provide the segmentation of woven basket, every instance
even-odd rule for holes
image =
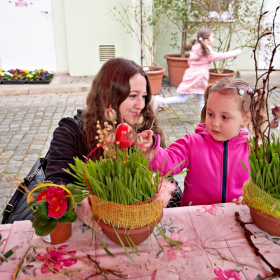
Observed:
[[[148,225],[154,222],[159,218],[162,211],[162,202],[158,200],[155,200],[144,203],[133,205],[124,205],[112,202],[109,202],[92,195],[92,209],[94,216],[98,216],[102,221],[117,228],[132,229],[140,228]]]
[[[247,205],[256,209],[260,211],[261,212],[273,217],[280,219],[280,200],[273,197],[261,189],[255,184],[250,180],[244,183],[243,187],[244,193],[243,192],[244,201],[245,199]]]

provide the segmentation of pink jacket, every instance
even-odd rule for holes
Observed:
[[[209,70],[211,62],[216,61],[223,60],[237,56],[243,53],[239,50],[235,50],[224,53],[218,53],[213,51],[212,47],[208,46],[210,51],[210,55],[204,56],[202,52],[202,48],[200,44],[197,44],[192,47],[188,61],[189,63],[189,68],[184,72],[183,80],[178,87],[176,92],[182,94],[203,94],[207,86],[209,78]]]
[[[184,168],[188,168],[187,175],[184,182],[184,189],[181,201],[181,206],[193,205],[210,204],[225,202],[229,202],[243,194],[242,187],[244,182],[249,179],[249,175],[241,163],[241,160],[250,171],[249,162],[249,152],[247,146],[247,139],[250,135],[246,129],[241,129],[239,135],[225,142],[221,142],[214,140],[210,134],[205,130],[205,124],[199,124],[196,128],[195,133],[187,134],[173,143],[167,148],[156,147],[155,157],[149,166],[156,171],[158,167],[160,171],[166,157],[165,164],[163,170],[163,174],[167,173],[185,159],[184,163],[175,169],[172,174],[180,173]],[[227,144],[227,148],[223,146]]]

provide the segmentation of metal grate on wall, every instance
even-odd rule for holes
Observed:
[[[110,59],[113,58],[115,58],[115,45],[99,45],[99,58],[100,62],[105,62]]]

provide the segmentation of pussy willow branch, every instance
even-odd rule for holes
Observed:
[[[119,278],[126,279],[127,279],[128,275],[123,275],[119,273],[115,273],[114,270],[109,269],[105,269],[100,267],[98,262],[93,259],[88,253],[87,255],[88,259],[94,263],[98,268],[99,269],[99,273],[95,274],[90,276],[85,279],[86,280],[92,277],[95,277],[97,275],[103,275],[105,279],[108,279],[105,274],[107,274],[105,273],[111,274]]]
[[[274,34],[275,28],[275,21],[278,9],[280,8],[280,6],[278,6],[275,11],[273,22],[273,27],[272,28]],[[275,36],[273,37],[274,41],[274,45],[276,46],[276,43]]]
[[[246,228],[246,224],[250,224],[251,223],[246,223],[242,221],[240,216],[239,212],[235,212],[236,221],[238,222],[243,229],[245,233],[245,236],[249,244],[252,248],[255,254],[263,260],[270,268],[274,274],[270,276],[280,276],[280,269],[278,268],[276,268],[269,263],[264,256],[260,253],[258,248],[255,245],[252,240],[252,238],[256,238],[254,234],[249,230]]]
[[[261,22],[263,18],[268,12],[262,12],[264,5],[264,0],[263,0],[261,5],[260,14],[258,22],[257,35],[257,40],[253,51],[254,57],[256,78],[255,89],[256,89],[254,95],[252,95],[251,100],[250,110],[252,118],[253,128],[255,135],[255,154],[258,159],[258,141],[261,139],[263,143],[267,140],[270,144],[270,121],[268,107],[268,99],[269,93],[274,89],[269,89],[269,81],[270,75],[274,70],[273,64],[274,58],[276,51],[280,44],[276,45],[275,34],[275,21],[277,13],[279,6],[276,8],[273,20],[272,29],[271,31],[265,31],[261,33]],[[272,35],[274,46],[273,50],[272,50],[268,69],[266,72],[258,77],[258,67],[256,53],[258,47],[262,39],[268,35]],[[261,89],[257,89],[258,83],[262,79],[263,84]],[[263,160],[266,161],[265,154],[265,145],[263,145],[264,152],[263,155]],[[264,122],[267,122],[267,126],[263,129],[262,127]],[[262,116],[264,111],[266,111],[266,117]],[[266,118],[266,120],[262,119]]]

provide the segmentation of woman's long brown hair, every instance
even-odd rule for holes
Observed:
[[[84,141],[89,150],[89,151],[96,147],[98,141],[95,137],[97,136],[97,129],[96,125],[98,120],[103,128],[104,121],[109,121],[105,118],[104,113],[105,109],[110,108],[114,109],[117,114],[117,123],[121,123],[121,117],[119,112],[119,108],[122,102],[129,96],[130,90],[130,85],[129,80],[136,74],[140,74],[145,77],[147,83],[146,87],[147,95],[145,99],[145,106],[141,113],[144,118],[144,125],[136,132],[140,132],[152,128],[153,132],[161,136],[161,145],[165,148],[165,142],[164,135],[159,125],[159,121],[154,113],[150,104],[151,98],[151,91],[148,79],[142,68],[134,62],[123,58],[114,58],[107,61],[101,68],[93,80],[91,88],[86,101],[87,105],[86,109],[82,111],[82,119],[83,127],[82,129]],[[98,158],[102,153],[102,149],[98,149],[93,158]]]

